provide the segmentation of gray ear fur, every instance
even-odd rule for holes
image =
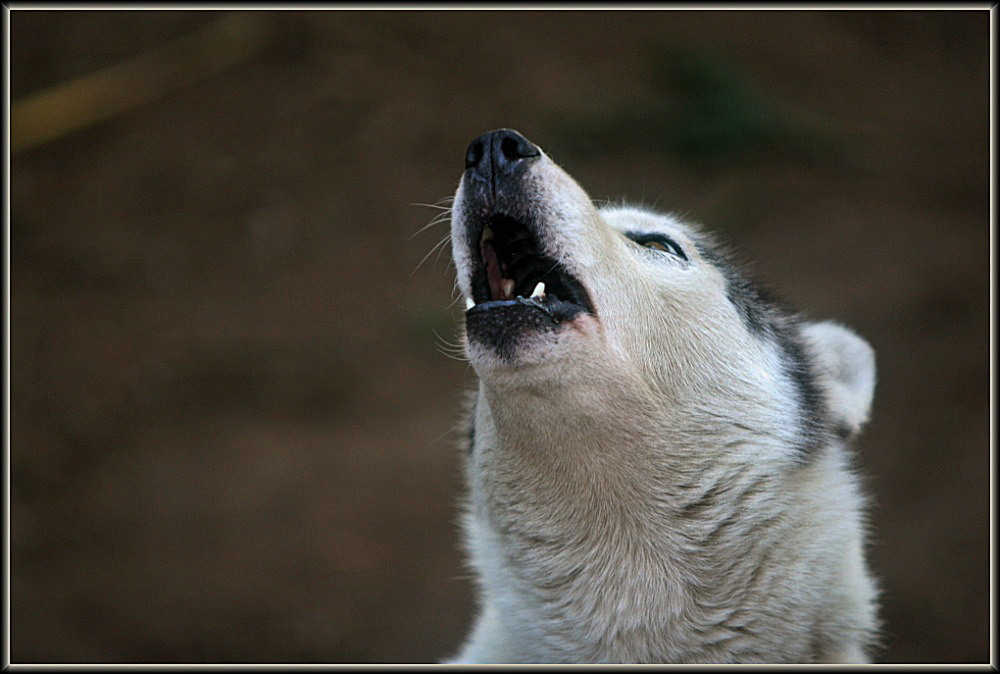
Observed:
[[[803,327],[803,337],[817,367],[821,387],[826,393],[829,406],[835,420],[845,426],[848,436],[854,435],[868,419],[873,397],[875,382],[875,360],[874,351],[868,342],[847,328],[834,322],[807,322]]]

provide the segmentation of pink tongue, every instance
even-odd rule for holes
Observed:
[[[493,247],[488,241],[484,241],[481,246],[481,250],[486,266],[487,276],[491,291],[491,299],[511,299],[512,295],[503,293],[503,281],[504,279],[498,257]]]

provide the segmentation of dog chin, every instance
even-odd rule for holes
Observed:
[[[486,316],[467,317],[466,334],[466,351],[470,362],[481,377],[500,371],[516,371],[523,375],[525,368],[538,369],[540,376],[547,365],[563,370],[577,358],[594,358],[593,351],[599,330],[599,323],[595,316],[581,312],[569,319],[554,323],[532,311],[515,308]]]

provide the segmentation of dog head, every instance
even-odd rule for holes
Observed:
[[[853,432],[866,418],[874,382],[874,364],[866,343],[845,329],[828,323],[805,330],[796,315],[736,269],[706,234],[672,216],[626,206],[596,207],[583,189],[541,150],[514,130],[501,129],[479,136],[470,145],[452,211],[452,243],[458,286],[467,303],[465,331],[467,353],[479,376],[490,386],[510,392],[517,388],[543,386],[571,390],[580,399],[607,396],[607,385],[636,394],[632,402],[650,410],[650,417],[681,419],[739,418],[752,427],[773,430],[792,444],[814,443],[837,423]],[[790,415],[801,423],[788,424]]]

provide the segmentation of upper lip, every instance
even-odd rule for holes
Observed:
[[[478,245],[478,250],[474,251],[471,278],[472,303],[488,308],[488,303],[509,301],[518,298],[532,298],[540,309],[561,309],[560,314],[572,309],[571,314],[581,310],[594,314],[593,304],[584,286],[557,260],[544,253],[534,226],[509,215],[498,213],[480,222],[479,235],[473,239]]]

